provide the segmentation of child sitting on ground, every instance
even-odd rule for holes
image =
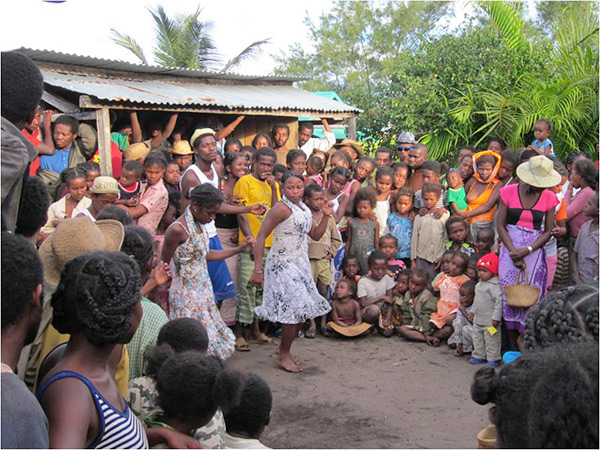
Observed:
[[[440,292],[440,297],[437,303],[437,311],[431,315],[431,321],[433,326],[436,330],[433,335],[441,340],[445,340],[449,338],[453,332],[452,323],[456,317],[456,313],[459,306],[459,289],[462,284],[470,279],[464,274],[467,268],[469,259],[463,252],[455,252],[449,267],[448,274],[441,275],[433,285],[433,289]]]
[[[225,437],[225,448],[232,449],[267,449],[259,440],[266,427],[270,423],[272,404],[272,392],[265,380],[256,374],[249,373],[244,377],[241,397],[239,403],[234,407],[227,410],[225,416],[225,421],[227,433]]]
[[[350,256],[346,254],[342,262],[343,274],[342,279],[349,279],[357,283],[360,278],[360,274],[361,270],[360,263],[357,257],[353,256]]]
[[[471,244],[467,242],[469,231],[468,224],[459,216],[451,216],[446,223],[446,230],[449,241],[446,244],[446,250],[461,251],[470,257],[475,252],[475,248]]]
[[[361,308],[356,298],[356,292],[357,286],[352,280],[342,279],[336,283],[332,306],[331,320],[327,327],[331,330],[340,327],[344,328],[358,326],[362,324]]]
[[[499,328],[502,317],[502,300],[500,284],[497,276],[498,272],[498,256],[494,253],[488,253],[480,259],[477,265],[479,280],[475,288],[475,294],[472,308],[473,320],[473,328],[472,332],[473,348],[472,356],[469,361],[470,364],[480,364],[485,363],[487,358],[489,367],[496,367],[500,364],[501,356],[501,335]]]
[[[347,255],[357,257],[361,270],[360,275],[366,275],[368,268],[368,255],[371,251],[379,246],[379,223],[372,219],[372,213],[376,203],[376,198],[374,192],[368,188],[363,188],[358,191],[354,199],[353,213],[353,217],[348,220],[348,227],[346,247]]]
[[[121,177],[118,183],[120,193],[119,198],[114,204],[122,204],[128,206],[136,206],[139,202],[139,196],[141,195],[142,187],[141,179],[143,171],[143,164],[136,160],[124,162]]]
[[[470,280],[461,285],[459,290],[460,296],[460,303],[456,318],[452,324],[454,331],[448,340],[448,345],[454,349],[454,355],[458,357],[463,356],[464,353],[471,353],[473,348],[472,334],[473,324],[473,319],[472,308],[475,292],[476,281]]]
[[[388,337],[392,336],[394,329],[392,324],[393,300],[393,290],[396,284],[390,276],[386,274],[388,258],[381,250],[375,250],[368,257],[368,261],[369,275],[361,277],[358,283],[358,290],[357,294],[360,305],[362,309],[362,321],[378,326],[380,332],[383,336]]]
[[[315,184],[319,186],[319,187],[323,187],[324,181],[322,173],[324,166],[323,160],[317,156],[313,155],[308,160],[306,164],[306,172],[307,176],[305,182],[305,186],[309,186],[311,184]]]
[[[396,238],[390,234],[386,234],[380,238],[380,242],[379,243],[381,251],[386,254],[388,258],[388,262],[387,275],[393,278],[396,283],[397,280],[397,275],[402,271],[406,269],[406,267],[403,262],[403,261],[396,259],[397,247],[398,242]]]
[[[441,276],[449,274],[450,270],[450,266],[452,262],[455,252],[451,250],[446,250],[442,256],[440,263],[440,271],[432,281],[431,284],[434,285],[438,281]]]
[[[462,178],[458,169],[450,169],[446,178],[448,183],[447,200],[452,214],[456,214],[467,209],[466,195]]]
[[[425,342],[429,345],[440,346],[440,340],[433,335],[433,330],[430,323],[430,315],[436,311],[436,299],[427,288],[429,281],[427,272],[422,269],[417,269],[411,272],[409,283],[409,289],[406,293],[403,300],[403,310],[407,309],[409,314],[404,314],[405,322],[398,330],[399,335],[409,340],[421,342]]]
[[[393,295],[395,307],[399,309],[399,313],[401,318],[401,324],[410,322],[410,310],[408,306],[404,301],[406,293],[408,292],[411,273],[410,269],[406,269],[399,273],[396,287],[394,290]]]
[[[482,255],[485,255],[493,251],[492,250],[494,245],[495,235],[493,228],[489,227],[478,230],[477,236],[477,243],[476,241],[477,252]]]
[[[395,212],[390,213],[387,219],[387,226],[391,235],[397,239],[398,245],[398,249],[396,254],[396,258],[402,260],[406,267],[410,267],[410,261],[411,255],[410,251],[413,228],[413,224],[410,218],[413,206],[412,191],[409,187],[402,187],[397,192],[395,198]]]

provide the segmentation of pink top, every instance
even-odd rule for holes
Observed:
[[[519,184],[510,184],[500,189],[500,195],[503,202],[506,206],[508,210],[507,217],[507,224],[520,226],[526,228],[537,230],[541,229],[544,223],[545,213],[551,209],[555,208],[558,204],[558,200],[554,192],[547,189],[543,190],[538,200],[531,209],[524,209],[519,194]]]
[[[319,187],[323,187],[323,179],[321,175],[311,175],[313,176],[308,176],[308,179],[315,181],[315,182]]]
[[[565,198],[567,205],[567,219],[571,234],[572,237],[577,237],[581,226],[591,218],[585,216],[584,209],[590,198],[594,195],[595,191],[589,186],[577,192],[573,199]]]
[[[139,217],[137,221],[137,225],[145,228],[153,237],[156,233],[157,228],[168,205],[168,192],[161,179],[158,183],[152,186],[144,185],[144,190],[140,197],[140,205],[143,205],[148,211],[147,213]]]
[[[354,183],[358,183],[359,181],[355,179],[352,179],[347,185],[345,189],[341,191],[342,193],[347,195],[350,196],[351,189],[354,184]]]

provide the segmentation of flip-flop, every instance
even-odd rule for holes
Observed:
[[[309,328],[305,333],[305,337],[310,339],[315,338],[316,334],[316,328]]]
[[[259,344],[270,345],[277,344],[277,341],[269,337],[265,334],[261,332],[258,339],[254,340],[248,339],[248,342]]]
[[[251,348],[247,341],[242,337],[238,337],[235,341],[235,349],[236,351],[245,352],[251,351]]]

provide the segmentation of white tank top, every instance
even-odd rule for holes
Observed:
[[[209,179],[196,164],[191,164],[185,171],[183,175],[180,180],[180,190],[182,187],[182,182],[187,172],[190,171],[194,172],[201,184],[209,183],[210,184],[217,189],[219,189],[219,177],[217,172],[212,164],[211,166],[213,174],[213,178]],[[204,226],[206,230],[209,238],[217,236],[217,231],[216,226],[214,221],[212,221]]]

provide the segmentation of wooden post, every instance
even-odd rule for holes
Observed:
[[[103,176],[113,176],[112,165],[110,130],[110,124],[109,107],[103,107],[96,110],[96,119],[98,140],[99,158],[100,169]]]
[[[356,135],[357,129],[357,120],[356,116],[354,116],[348,119],[348,137],[351,139],[356,140],[357,134]]]

